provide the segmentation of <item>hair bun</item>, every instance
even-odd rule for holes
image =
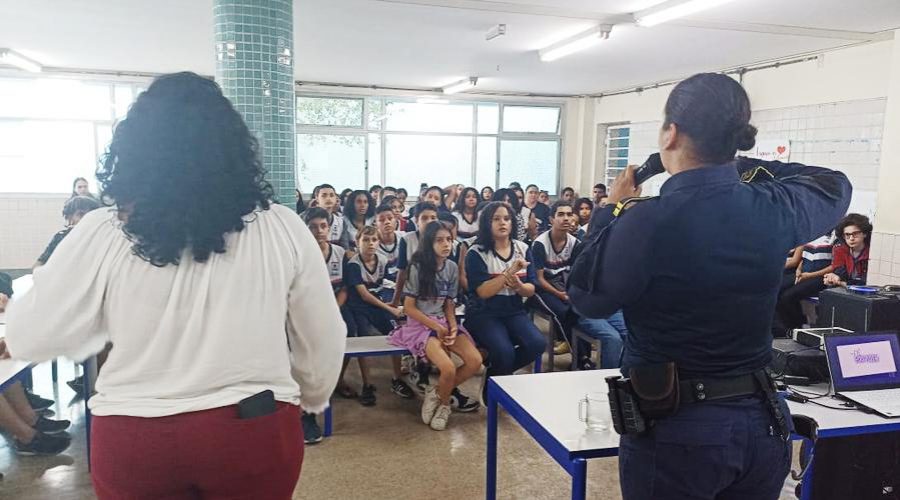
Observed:
[[[750,124],[748,124],[738,129],[734,136],[736,149],[743,152],[751,149],[755,146],[756,142],[755,138],[756,138],[757,131],[756,127]]]

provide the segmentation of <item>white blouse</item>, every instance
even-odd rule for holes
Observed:
[[[299,217],[289,208],[274,204],[271,209],[248,215],[245,230],[226,235],[226,254],[212,253],[207,263],[196,263],[186,251],[179,265],[156,267],[135,256],[113,209],[100,209],[87,214],[59,246],[48,263],[34,272],[34,288],[10,306],[7,316],[7,346],[15,358],[38,362],[63,356],[80,361],[102,349],[108,341],[114,346],[101,370],[89,405],[95,414],[157,417],[227,406],[269,388],[279,401],[302,405],[307,412],[322,412],[337,382],[344,352],[346,330],[333,294],[327,293],[329,280],[319,247]]]

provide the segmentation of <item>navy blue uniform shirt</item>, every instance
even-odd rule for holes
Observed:
[[[630,334],[625,339],[623,374],[631,366],[676,361],[683,378],[698,375],[731,376],[746,374],[766,366],[770,360],[771,340],[770,328],[787,250],[823,235],[847,212],[852,187],[844,174],[823,168],[741,158],[725,165],[707,166],[679,173],[665,182],[658,197],[635,203],[615,218],[612,206],[596,210],[592,216],[587,244],[572,271],[568,293],[577,311],[586,317],[603,318],[623,308]],[[752,182],[741,182],[741,174],[754,174]]]

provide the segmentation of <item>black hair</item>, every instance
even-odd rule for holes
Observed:
[[[397,190],[395,187],[387,185],[382,188],[382,190],[389,190],[397,192]]]
[[[564,200],[559,200],[555,202],[550,206],[550,217],[555,217],[557,210],[561,207],[567,207],[572,208],[574,213],[574,208],[572,203]]]
[[[462,190],[459,196],[454,207],[454,211],[458,212],[461,214],[465,213],[465,200],[467,193],[471,192],[475,193],[476,199],[476,203],[475,210],[477,211],[478,204],[483,200],[479,192],[475,188],[471,187],[467,187]]]
[[[379,202],[379,207],[387,205],[388,207],[394,200],[399,201],[398,197],[394,195],[389,195],[382,198],[380,204]]]
[[[841,219],[835,228],[835,243],[838,243],[846,245],[846,241],[844,237],[844,231],[847,226],[856,226],[866,235],[866,246],[868,247],[871,243],[871,234],[873,230],[873,226],[867,216],[855,213],[851,213]]]
[[[485,206],[479,217],[479,228],[475,243],[489,250],[493,250],[495,245],[492,230],[492,220],[494,215],[499,208],[506,208],[509,214],[511,220],[510,241],[515,240],[515,236],[518,231],[518,223],[515,210],[508,203],[496,201],[492,201]]]
[[[605,184],[600,183],[593,185],[593,189],[599,189],[605,192],[607,191],[607,188]]]
[[[364,221],[374,215],[376,209],[373,197],[368,191],[362,190],[355,190],[348,195],[343,206],[343,214],[353,223],[358,215],[356,211],[355,204],[356,199],[360,196],[364,196],[368,202],[367,210],[363,217]]]
[[[571,192],[574,194],[575,191],[574,190],[572,187],[565,187],[564,189],[563,187],[562,193]]]
[[[515,213],[519,213],[520,209],[518,198],[515,193],[512,189],[501,188],[495,191],[491,199],[492,202],[497,201],[507,201],[512,207]]]
[[[86,178],[82,177],[79,177],[75,178],[72,184],[72,192],[71,197],[79,196],[76,191],[76,187],[79,181],[80,182],[84,182],[88,185],[88,182]]]
[[[510,189],[517,188],[521,189],[521,185],[519,182],[515,181],[512,182],[511,181],[508,187]]]
[[[424,198],[429,192],[437,190],[440,194],[440,198],[443,202],[445,195],[443,188],[442,188],[438,186],[430,186],[422,192],[422,196],[420,197]]]
[[[411,265],[417,265],[418,287],[419,298],[437,298],[436,278],[438,273],[437,258],[434,249],[434,243],[439,231],[450,231],[442,222],[435,221],[428,224],[421,233],[420,242],[417,251],[411,256]]]
[[[305,224],[309,224],[313,220],[319,218],[325,219],[327,223],[329,218],[329,214],[327,210],[319,207],[313,207],[308,209],[302,214],[302,218]]]
[[[412,213],[415,214],[414,219],[418,219],[418,217],[422,211],[431,210],[439,213],[438,209],[436,205],[430,202],[423,201],[416,204],[413,208]]]
[[[589,206],[593,212],[594,205],[593,201],[585,197],[583,197],[576,200],[573,205],[573,209],[576,215],[579,219],[579,224],[583,224],[590,221],[582,221],[580,215],[579,215],[581,207],[585,205]]]
[[[458,227],[458,220],[455,216],[448,212],[444,211],[438,213],[438,220],[451,224],[454,227]]]
[[[155,266],[178,265],[184,251],[189,248],[195,262],[206,262],[212,253],[226,253],[225,234],[244,230],[245,218],[257,210],[267,210],[275,194],[266,178],[258,142],[241,117],[214,81],[188,71],[159,76],[133,103],[124,119],[115,126],[112,140],[97,172],[105,202],[114,203],[129,215],[122,229],[133,243],[133,253]]]
[[[349,188],[344,188],[346,189],[342,190],[338,196],[339,200],[339,206],[343,207],[346,201],[347,196],[349,196],[353,191],[353,189]]]
[[[401,187],[401,188],[396,189],[397,194],[403,193],[404,195],[408,197],[408,191],[404,188]]]
[[[732,160],[738,150],[743,151],[751,149],[755,144],[757,129],[749,123],[751,116],[751,106],[747,93],[739,83],[729,76],[715,73],[699,73],[677,84],[669,95],[665,107],[665,115],[663,129],[674,123],[678,131],[691,139],[695,159],[703,163],[721,164]]]
[[[389,202],[387,203],[383,203],[378,206],[375,211],[375,215],[377,216],[379,214],[386,212],[391,212],[393,215],[393,208],[391,207]]]
[[[101,203],[93,197],[83,196],[72,196],[64,205],[62,214],[65,219],[68,219],[78,213],[85,214],[101,207]]]
[[[381,190],[383,189],[381,185],[376,184],[371,186],[370,186],[368,190],[370,193],[374,190]]]
[[[540,187],[535,184],[530,184],[528,185],[527,185],[524,191],[526,192],[533,187],[536,190],[540,191]]]
[[[321,189],[330,189],[336,192],[336,189],[330,184],[325,183],[319,185],[314,188],[313,195],[314,200],[318,195]]]
[[[492,195],[493,195],[494,191],[495,191],[493,187],[491,186],[485,186],[480,190],[479,194],[483,193],[485,189],[489,189]]]

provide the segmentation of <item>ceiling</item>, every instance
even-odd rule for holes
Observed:
[[[651,6],[661,0],[507,0],[500,2],[477,0],[295,0],[295,75],[298,80],[416,88],[434,88],[468,76],[479,76],[478,90],[548,94],[589,94],[682,77],[696,72],[723,69],[859,43],[875,33],[900,27],[900,0],[736,0],[679,22],[648,28],[617,24],[609,40],[592,48],[551,63],[539,62],[536,50],[604,21],[622,21],[632,12]],[[0,47],[13,48],[53,67],[159,73],[186,69],[211,75],[215,73],[211,0],[0,0]],[[499,22],[507,25],[508,35],[486,42],[484,33]]]

